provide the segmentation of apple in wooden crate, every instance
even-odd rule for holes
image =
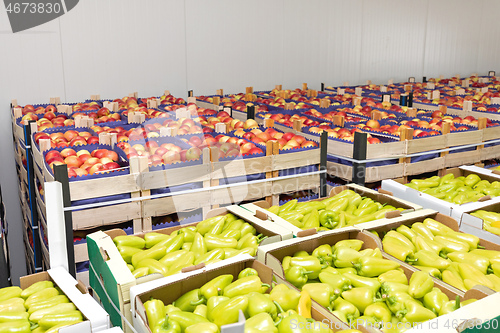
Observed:
[[[118,163],[118,155],[115,151],[106,149],[98,149],[89,154],[88,150],[83,150],[78,152],[71,148],[66,148],[61,151],[53,150],[48,151],[45,155],[45,160],[52,170],[55,165],[67,164],[68,168],[68,176],[73,177],[110,171],[121,168]]]

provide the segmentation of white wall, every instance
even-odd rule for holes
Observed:
[[[156,95],[167,89],[184,98],[188,89],[193,89],[196,94],[210,94],[220,87],[226,92],[238,92],[251,85],[260,90],[273,88],[276,83],[289,88],[299,87],[304,81],[317,90],[323,81],[328,85],[338,85],[346,81],[356,85],[370,79],[375,83],[385,83],[388,79],[405,80],[411,75],[417,78],[459,74],[485,73],[489,70],[499,70],[500,24],[496,16],[500,9],[500,2],[496,0],[467,1],[463,0],[353,0],[349,1],[331,0],[257,0],[253,1],[219,0],[208,1],[196,0],[85,0],[61,18],[25,32],[12,34],[4,8],[0,9],[0,138],[0,183],[5,194],[11,234],[9,238],[13,255],[22,259],[20,210],[18,204],[8,105],[13,97],[22,104],[48,101],[50,96],[60,96],[63,101],[80,101],[95,93],[104,97],[121,97],[138,90],[141,95]],[[17,276],[23,274],[24,267],[16,259],[13,274]]]

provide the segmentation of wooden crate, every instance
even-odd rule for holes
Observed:
[[[373,167],[367,167],[365,173],[365,182],[368,183],[376,182],[384,179],[400,177],[403,176],[404,170],[404,164],[400,163]],[[327,161],[327,166],[328,174],[332,176],[340,178],[348,181],[352,181],[352,166],[333,162]]]
[[[137,182],[138,174],[130,173],[132,174],[69,182],[71,201],[89,199],[109,196],[118,194],[140,192]],[[99,226],[123,222],[141,218],[140,206],[140,202],[131,202],[127,203],[73,211],[73,230],[81,230]],[[34,167],[34,172],[36,177],[40,183],[54,181],[54,177],[44,161],[43,154],[37,149],[33,149]],[[44,208],[44,200],[38,196],[37,199],[40,206]],[[142,229],[139,222],[137,226],[138,232]]]

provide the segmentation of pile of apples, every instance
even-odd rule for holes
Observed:
[[[123,150],[129,159],[133,157],[142,156],[147,156],[149,165],[156,166],[167,164],[171,164],[188,161],[197,160],[200,158],[201,153],[201,149],[197,147],[192,147],[188,149],[183,149],[179,146],[173,143],[164,143],[160,145],[155,141],[150,140],[142,144],[137,143],[132,145],[128,142],[120,142],[116,145]]]
[[[73,112],[86,111],[99,110],[101,107],[102,106],[98,103],[94,101],[87,103],[78,103],[74,105],[73,106],[72,108]]]
[[[23,125],[24,121],[36,121],[38,126],[38,130],[42,131],[49,128],[58,127],[74,126],[75,123],[73,119],[69,119],[67,115],[63,114],[56,115],[52,108],[48,108],[52,105],[49,105],[45,110],[47,111],[43,115],[39,113],[38,115],[33,112],[28,112],[22,117],[21,122]]]
[[[45,114],[47,112],[56,112],[57,110],[57,108],[53,105],[49,105],[46,107],[40,106],[35,109],[36,108],[32,105],[28,104],[29,105],[25,105],[22,109],[22,114],[25,115],[32,113],[32,114],[41,115]]]
[[[179,105],[181,104],[185,104],[186,102],[185,100],[181,98],[177,98],[170,94],[168,95],[162,95],[160,98],[160,104],[162,105],[171,104],[175,104]]]
[[[198,133],[202,133],[202,129],[201,124],[197,123],[192,119],[188,118],[180,118],[177,120],[171,119],[167,119],[160,123],[155,123],[145,124],[144,128],[147,138],[160,137],[160,129],[169,127],[177,129],[177,135],[193,134]],[[142,129],[136,128],[137,131],[141,131],[143,133]]]
[[[247,131],[240,129],[234,132],[234,135],[253,142],[253,143],[264,144],[270,141],[277,141],[279,145],[279,150],[285,150],[297,148],[307,148],[318,147],[318,144],[316,142],[307,140],[305,137],[289,132],[283,133],[273,128],[267,128],[263,131],[259,128],[255,128]]]
[[[280,113],[272,114],[266,113],[268,114],[264,114],[264,119],[270,118],[268,119],[273,119],[275,123],[283,124],[285,126],[292,127],[295,120],[300,120],[303,126],[316,126],[320,125],[320,122],[316,120],[311,119],[306,116],[297,114],[292,114],[294,115]]]
[[[319,127],[313,127],[309,128],[309,132],[316,134],[320,134],[324,131],[328,132],[328,137],[333,139],[336,138],[346,141],[350,142],[354,142],[354,132],[362,132],[360,128],[355,128],[351,129],[340,127],[333,127],[330,125],[324,124]],[[368,144],[376,144],[382,142],[378,138],[374,137],[369,133],[367,133],[367,140]]]
[[[100,173],[109,172],[120,168],[118,161],[118,155],[115,151],[106,149],[97,149],[90,152],[84,149],[76,151],[71,148],[65,148],[60,152],[57,150],[50,150],[45,153],[45,161],[53,171],[55,165],[61,165],[66,164],[68,168],[68,176],[73,177],[89,175]]]
[[[90,118],[94,119],[94,123],[100,123],[109,122],[120,121],[121,119],[120,113],[113,112],[113,113],[107,108],[106,107],[102,107],[96,112],[83,113],[77,112],[72,114],[72,118],[74,119],[78,116],[87,116]]]
[[[206,147],[214,147],[218,148],[219,154],[219,158],[230,157],[235,157],[241,155],[247,155],[262,154],[263,150],[256,146],[255,142],[250,142],[243,138],[240,139],[223,134],[219,134],[215,136],[212,134],[208,133],[202,138],[195,136],[191,137],[190,140],[186,140],[188,144],[201,150]]]
[[[432,118],[431,124],[439,122],[439,120],[450,122],[452,122],[455,124],[469,125],[478,127],[478,119],[472,116],[467,116],[463,118],[459,117],[459,116],[447,114],[443,114],[441,111],[437,110],[437,111],[432,112]],[[495,126],[497,125],[493,123],[491,119],[487,118],[487,127],[490,127]]]
[[[238,120],[231,117],[229,115],[226,111],[220,111],[212,116],[206,116],[200,115],[199,118],[200,124],[204,126],[203,131],[205,133],[210,133],[214,131],[216,124],[223,123],[227,124],[227,128],[229,132],[233,131],[240,128],[247,129],[258,127],[257,122],[253,119],[248,119],[245,121]]]
[[[90,132],[86,131],[68,130],[64,132],[55,132],[50,134],[42,132],[37,132],[34,136],[35,141],[38,145],[41,139],[51,139],[51,147],[54,148],[70,147],[79,146],[90,144],[95,144],[99,143],[99,139],[97,136],[93,136]]]
[[[148,108],[144,106],[138,106],[133,108],[129,108],[121,113],[123,115],[128,117],[129,112],[144,114],[146,118],[164,118],[169,117],[168,113],[160,111],[156,109]]]
[[[325,114],[322,113],[314,109],[310,109],[312,110],[305,111],[304,114],[313,116],[317,118],[324,119],[329,121],[333,121],[335,115],[336,116],[343,116],[345,121],[348,122],[356,122],[361,121],[364,119],[362,118],[353,116],[345,112],[339,110],[343,110],[344,109],[340,109],[337,111],[331,111]]]
[[[98,134],[102,133],[106,133],[110,134],[115,133],[117,134],[117,141],[119,142],[124,141],[128,141],[133,129],[125,130],[122,126],[118,126],[114,127],[105,126],[93,125],[95,126],[91,126],[91,128],[94,132]]]

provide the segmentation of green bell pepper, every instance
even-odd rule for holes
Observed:
[[[179,308],[182,311],[192,312],[195,310],[196,306],[200,304],[204,304],[207,302],[206,298],[201,295],[201,292],[199,288],[198,288],[185,293],[172,303],[175,307]]]
[[[389,271],[384,273],[378,276],[377,280],[381,283],[386,282],[394,282],[408,285],[408,280],[405,274],[400,270],[391,270]]]
[[[267,332],[272,333],[277,333],[278,331],[277,327],[276,327],[272,317],[266,312],[262,312],[252,316],[246,320],[245,325],[245,333]]]
[[[341,268],[350,267],[354,267],[354,264],[358,262],[359,258],[361,257],[361,253],[359,253],[359,251],[352,249],[348,247],[339,247],[334,250],[333,257],[333,263],[336,267]]]
[[[432,311],[438,316],[441,309],[445,303],[449,302],[449,299],[447,295],[442,292],[439,288],[433,288],[432,290],[423,297],[423,305],[427,308]]]
[[[29,321],[25,320],[20,320],[18,321],[0,323],[0,333],[31,333],[30,325]]]
[[[114,244],[117,246],[124,246],[135,247],[141,249],[145,247],[145,239],[137,236],[126,235],[122,235],[124,236],[118,236],[114,238],[113,239]]]
[[[368,256],[358,258],[358,262],[353,265],[356,269],[359,275],[369,277],[376,277],[388,271],[393,270],[400,267],[398,263],[390,260],[377,258]]]
[[[55,287],[54,286],[52,281],[40,281],[33,284],[27,288],[21,291],[22,290],[18,287],[9,287],[0,289],[0,301],[3,300],[2,297],[2,291],[8,291],[11,296],[10,298],[19,297],[19,296],[23,298],[24,299],[26,299],[33,294],[47,288]],[[17,293],[20,292],[20,294]]]
[[[187,333],[217,333],[219,332],[219,328],[216,324],[212,323],[198,323],[190,326],[186,328],[184,332]]]
[[[381,302],[382,298],[377,297],[377,293],[372,288],[366,287],[361,287],[357,288],[354,288],[350,290],[344,291],[342,294],[342,298],[343,298],[351,303],[362,313],[365,311],[366,307],[375,302]]]
[[[205,243],[207,247],[208,252],[209,251],[217,249],[230,248],[234,248],[238,245],[238,241],[236,239],[232,238],[224,238],[213,234],[207,233],[204,237]]]
[[[164,247],[158,247],[159,242],[158,244],[149,249],[133,254],[131,258],[131,264],[135,267],[138,263],[144,259],[153,259],[158,260],[162,258],[166,255],[166,248]]]
[[[59,314],[54,314],[46,315],[39,320],[38,324],[42,329],[47,330],[57,325],[65,323],[72,323],[79,322],[83,321],[83,317],[81,311],[75,310],[70,312]]]
[[[305,290],[310,296],[313,300],[317,302],[321,305],[326,308],[333,308],[333,303],[336,299],[340,293],[336,293],[333,287],[326,283],[310,283],[312,284],[307,284],[302,287],[302,290]]]
[[[356,274],[348,273],[341,274],[350,281],[352,286],[355,288],[363,287],[367,287],[370,288],[376,292],[380,289],[381,285],[377,278],[373,278],[361,276]]]
[[[207,323],[208,319],[204,317],[190,312],[182,311],[175,311],[169,313],[168,318],[173,321],[178,323],[181,328],[181,330],[185,332],[186,329],[192,325],[194,325],[200,323]]]
[[[215,307],[222,302],[230,300],[230,298],[229,297],[221,296],[214,296],[210,298],[209,298],[207,302],[207,314],[206,318],[210,321],[213,321],[212,312]]]
[[[366,316],[374,318],[376,323],[387,323],[391,321],[392,317],[392,313],[384,302],[377,302],[372,304],[371,304],[366,307],[364,312],[364,316]]]
[[[262,294],[258,292],[252,292],[247,295],[248,299],[248,305],[247,312],[250,317],[256,316],[261,313],[266,313],[270,315],[274,321],[277,317],[277,308],[274,302],[270,298],[269,296]]]
[[[224,215],[220,216],[216,216],[205,220],[200,222],[196,225],[196,231],[202,235],[202,236],[209,232],[218,222],[223,221],[225,222],[227,218],[227,215]]]
[[[327,244],[323,244],[313,250],[312,255],[316,257],[321,261],[319,262],[325,263],[325,262],[331,265],[333,260],[333,252],[331,246]]]
[[[206,263],[212,261],[216,259],[220,259],[223,260],[224,258],[224,250],[222,249],[214,249],[196,258],[194,264],[197,265],[201,263]]]
[[[0,313],[9,312],[14,312],[25,311],[24,301],[25,300],[19,297],[15,298],[7,299],[0,302]]]
[[[201,296],[207,300],[213,296],[221,296],[224,289],[225,288],[232,283],[233,277],[231,274],[224,274],[226,275],[221,275],[211,280],[203,285],[200,289]]]
[[[356,251],[360,251],[363,245],[363,241],[356,239],[345,239],[347,240],[342,240],[337,242],[332,248],[333,251],[337,250],[338,248],[345,247],[352,249]]]
[[[412,264],[416,264],[420,266],[433,267],[442,270],[446,269],[450,264],[450,262],[444,259],[433,252],[428,250],[421,250],[416,252],[413,261],[406,261]]]
[[[149,232],[144,235],[145,247],[148,249],[155,245],[161,241],[165,240],[171,237],[171,235],[162,234],[162,233],[153,232]]]
[[[427,272],[422,271],[414,272],[410,278],[408,289],[408,294],[413,297],[417,299],[423,298],[424,296],[432,290],[434,286],[434,282],[431,277]]]
[[[33,305],[34,305],[39,302],[46,300],[55,296],[59,295],[59,290],[53,287],[49,287],[36,292],[32,294],[28,297],[27,298],[24,303],[25,308],[28,309]]]
[[[238,275],[238,279],[249,276],[252,276],[257,275],[258,277],[258,273],[257,270],[254,269],[249,267],[250,268],[246,268],[239,273]]]
[[[281,213],[294,210],[298,202],[298,200],[296,199],[295,199],[288,201],[288,202],[281,206],[280,207],[279,213]]]
[[[310,255],[306,255],[308,256],[300,257],[292,257],[290,260],[290,266],[299,266],[305,268],[308,273],[308,278],[310,279],[314,279],[318,278],[319,274],[323,268],[325,268],[329,265],[322,265],[320,261],[317,257]]]
[[[163,275],[164,276],[168,276],[169,272],[169,269],[162,263],[157,260],[151,259],[146,258],[138,262],[136,266],[135,267],[136,269],[144,267],[148,267],[149,269],[149,274],[158,273]]]
[[[165,306],[163,302],[160,300],[156,299],[152,299],[144,303],[144,307],[146,312],[146,316],[148,321],[148,327],[153,328],[159,324],[160,320],[164,319],[166,314],[165,310]]]
[[[50,314],[57,314],[64,313],[72,311],[77,310],[74,304],[72,303],[61,303],[51,307],[39,310],[32,313],[29,318],[30,321],[36,323],[43,317]]]
[[[260,292],[264,294],[263,287],[271,287],[267,284],[262,283],[260,277],[254,275],[252,276],[243,277],[240,279],[238,279],[227,286],[223,290],[223,295],[232,298],[238,296],[242,296],[248,294],[252,292]]]
[[[333,229],[337,227],[339,222],[339,214],[331,210],[324,210],[320,212],[319,217],[319,221],[321,225],[330,229]]]
[[[150,326],[150,330],[154,333],[181,333],[181,329],[180,325],[176,322],[172,320],[167,316],[165,317],[164,317],[153,327]]]
[[[246,312],[248,307],[249,301],[247,296],[237,296],[230,299],[231,300],[224,301],[219,304],[212,310],[211,315],[214,323],[220,327],[221,326],[237,322],[239,317],[239,310]]]
[[[30,315],[26,312],[20,311],[10,312],[12,311],[8,311],[6,312],[0,312],[0,323],[10,322],[15,321],[23,320],[24,321],[28,321]]]
[[[331,286],[336,294],[339,294],[344,291],[352,288],[352,284],[349,278],[347,277],[343,274],[334,274],[329,272],[323,271],[319,274],[319,278],[322,283],[325,283]]]
[[[340,297],[335,300],[334,305],[334,312],[338,312],[342,314],[347,320],[347,322],[350,322],[360,316],[360,312],[358,308],[352,303]]]
[[[314,209],[307,215],[309,216],[305,216],[303,220],[303,224],[302,228],[304,229],[319,228],[320,226],[319,218],[319,214],[317,210],[315,209]]]
[[[286,285],[282,284],[278,284],[271,290],[270,295],[270,300],[277,302],[281,306],[284,311],[292,310],[297,308],[301,296],[298,291],[290,289]]]

